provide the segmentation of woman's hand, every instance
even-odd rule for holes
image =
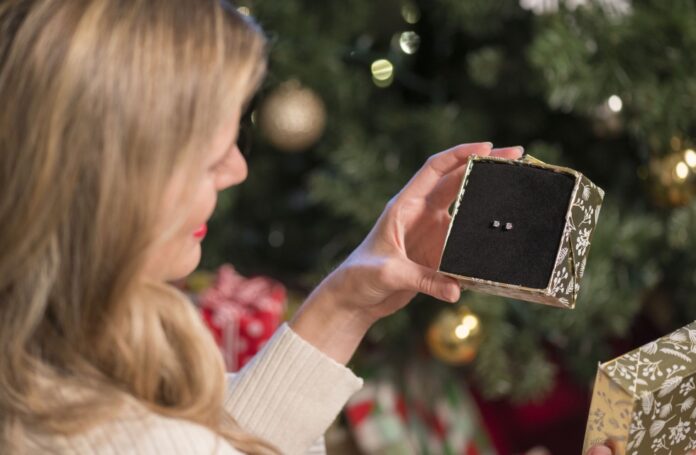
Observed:
[[[522,155],[522,147],[492,149],[490,142],[460,145],[432,156],[428,160],[399,193],[390,200],[373,228],[358,248],[317,287],[291,323],[292,328],[310,342],[344,363],[348,360],[369,327],[377,320],[402,308],[419,292],[452,302],[459,300],[460,288],[456,280],[436,272],[451,218],[448,210],[457,195],[469,157],[474,154],[482,156],[492,155],[515,159]],[[343,342],[336,342],[337,337],[343,338]]]
[[[586,455],[613,455],[614,453],[612,449],[605,445],[596,445],[589,449]]]
[[[616,455],[616,450],[611,440],[604,443],[608,445],[596,445],[589,449],[586,455]],[[684,455],[696,455],[696,451],[691,451]]]
[[[494,150],[491,143],[478,143],[458,146],[432,156],[399,193],[390,200],[373,228],[361,244],[338,268],[329,278],[336,281],[336,290],[344,290],[343,305],[359,312],[369,321],[373,322],[402,308],[419,292],[450,302],[456,302],[460,296],[460,287],[457,281],[436,271],[440,259],[451,217],[448,210],[457,196],[469,156],[474,154],[502,156],[508,158],[519,158],[522,153],[521,147]]]

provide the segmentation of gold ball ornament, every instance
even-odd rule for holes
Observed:
[[[479,318],[467,306],[461,305],[455,308],[446,308],[437,315],[428,328],[426,336],[427,343],[433,355],[440,360],[451,365],[462,365],[470,363],[476,356],[480,345],[483,333]]]
[[[672,141],[672,151],[664,157],[654,159],[648,164],[649,190],[653,201],[658,205],[664,207],[677,207],[689,204],[696,194],[696,148],[685,145],[676,137]]]
[[[291,80],[282,84],[272,91],[262,104],[259,114],[259,125],[262,133],[273,146],[283,151],[292,152],[297,152],[305,150],[317,142],[323,133],[326,121],[326,111],[323,101],[312,89],[305,87],[297,80]]]

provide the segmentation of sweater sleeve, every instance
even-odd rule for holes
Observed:
[[[320,438],[352,395],[363,386],[363,381],[348,368],[329,357],[295,333],[285,322],[262,349],[237,375],[228,375],[228,389],[225,401],[225,407],[244,429],[276,446],[283,454],[298,455],[306,453],[314,441]]]
[[[176,455],[243,455],[224,439],[207,428],[189,421],[167,417],[140,410],[139,414],[130,414],[126,417],[115,419],[77,435],[69,437],[53,435],[40,435],[29,439],[28,454],[49,453],[91,455],[155,455],[159,454]]]

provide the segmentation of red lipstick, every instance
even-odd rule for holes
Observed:
[[[207,232],[207,225],[205,224],[203,224],[195,231],[193,235],[197,238],[200,239],[204,238]]]

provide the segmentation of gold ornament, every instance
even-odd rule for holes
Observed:
[[[674,137],[671,142],[671,152],[666,156],[654,159],[649,163],[648,172],[650,187],[650,191],[653,201],[658,205],[664,207],[677,207],[685,205],[692,201],[696,192],[696,149],[685,144],[681,139]]]
[[[314,91],[301,85],[298,80],[291,80],[282,84],[269,94],[261,106],[259,116],[259,124],[263,134],[273,146],[283,151],[294,152],[305,150],[317,142],[324,130],[326,119],[326,113],[323,101]]]
[[[482,339],[482,330],[479,318],[466,306],[461,305],[453,309],[447,308],[441,311],[431,323],[427,331],[426,337],[427,343],[433,355],[441,361],[454,365],[461,365],[469,363],[475,358]]]

